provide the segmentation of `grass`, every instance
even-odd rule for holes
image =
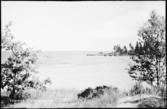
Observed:
[[[123,99],[124,98],[126,98],[123,103],[126,108],[126,105],[130,105],[129,104],[138,108],[163,108],[167,107],[166,102],[167,102],[166,99],[166,88],[162,85],[158,91],[158,88],[154,87],[150,88],[146,87],[145,88],[139,85],[141,84],[137,83],[128,91],[126,91],[122,92]]]
[[[21,95],[29,94],[28,99],[24,100],[20,100],[19,102],[15,103],[16,102],[11,102],[7,92],[2,90],[1,93],[1,99],[2,97],[1,103],[1,107],[8,108],[60,108],[70,107],[75,108],[106,108],[111,107],[109,108],[117,107],[118,101],[122,99],[123,98],[125,98],[124,104],[128,103],[133,104],[137,104],[137,107],[141,108],[148,107],[146,108],[153,107],[165,107],[163,98],[161,97],[149,96],[154,94],[152,93],[149,94],[145,92],[144,91],[143,95],[148,95],[147,99],[146,97],[142,99],[140,99],[137,88],[132,87],[132,88],[129,92],[121,91],[116,91],[112,90],[111,93],[105,93],[101,96],[99,98],[97,97],[90,99],[78,99],[78,94],[84,91],[82,91],[75,89],[67,89],[63,88],[59,89],[48,89],[45,91],[37,90],[33,89],[29,90],[25,90]],[[131,101],[126,98],[132,98],[136,96],[138,96],[138,98],[136,99],[131,99]],[[134,95],[135,88],[137,91],[137,93]],[[128,93],[134,93],[132,94],[126,94]],[[22,96],[20,97],[24,97],[26,96]]]
[[[85,99],[85,100],[78,99],[78,93],[82,92],[81,91],[76,89],[67,89],[64,88],[60,89],[48,89],[47,91],[35,90],[27,90],[22,94],[28,93],[30,94],[29,98],[20,102],[16,103],[10,103],[7,105],[3,107],[6,108],[41,108],[45,108],[70,107],[112,107],[117,104],[116,103],[118,99],[117,93],[107,94],[107,93],[102,96],[99,98],[94,98],[89,100]],[[2,102],[1,103],[2,105]]]
[[[141,102],[138,106],[140,108],[165,108],[165,106],[163,98],[150,97],[150,98],[143,99]]]

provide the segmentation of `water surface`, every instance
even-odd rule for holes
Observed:
[[[54,88],[58,88],[62,87],[71,88],[83,89],[89,87],[95,87],[99,85],[109,85],[116,86],[122,89],[132,87],[130,86],[134,83],[128,74],[126,68],[129,68],[128,63],[132,62],[129,56],[86,56],[86,54],[96,54],[99,52],[89,52],[91,51],[85,52],[62,52],[49,51],[45,52],[42,52],[38,53],[38,60],[36,65],[38,66],[39,75],[41,79],[46,79],[44,78],[50,77],[52,81],[52,83],[51,87]],[[9,53],[2,53],[2,63],[9,55]]]

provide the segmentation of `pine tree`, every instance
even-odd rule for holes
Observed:
[[[128,72],[133,79],[137,80],[141,80],[146,82],[152,85],[155,81],[157,87],[159,87],[162,82],[162,81],[166,81],[166,68],[165,64],[166,56],[166,41],[165,43],[166,32],[165,28],[166,28],[165,22],[165,18],[160,16],[154,11],[152,11],[150,15],[150,18],[147,23],[146,23],[142,26],[138,32],[138,35],[140,38],[139,42],[137,42],[133,55],[131,53],[131,59],[137,64],[133,65],[130,65]],[[133,49],[133,48],[130,44],[131,49]],[[143,78],[138,78],[141,77]]]

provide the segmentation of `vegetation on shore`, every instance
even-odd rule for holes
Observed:
[[[87,54],[87,56],[128,56],[133,55],[134,51],[137,51],[139,49],[135,47],[134,47],[130,42],[129,47],[130,48],[129,51],[125,45],[123,48],[119,45],[114,45],[113,50],[112,52],[106,53],[100,52],[96,54]]]
[[[154,93],[156,89],[152,90],[151,88],[140,88],[138,83],[137,83],[129,90],[120,90],[115,87],[103,86],[99,86],[93,89],[91,88],[90,87],[82,91],[75,89],[49,89],[45,91],[39,90],[40,89],[23,90],[25,91],[18,96],[26,97],[24,95],[29,94],[28,98],[25,98],[25,100],[10,100],[10,98],[3,99],[1,100],[1,104],[6,103],[5,108],[24,108],[22,107],[29,108],[52,108],[59,107],[63,108],[68,107],[74,107],[78,108],[80,107],[89,108],[96,107],[94,108],[100,107],[98,108],[105,107],[118,107],[123,104],[129,103],[136,104],[138,108],[139,107],[164,107],[165,105],[163,98],[158,96]],[[100,96],[91,96],[93,95],[92,91],[96,91],[93,93],[98,95]],[[142,95],[141,96],[139,92],[140,90],[142,91]],[[4,95],[7,93],[3,92],[0,94]],[[80,96],[78,95],[82,95],[82,97]]]
[[[100,52],[96,54],[87,54],[87,56],[126,56],[130,55],[131,51],[130,49],[129,52],[127,48],[125,45],[122,49],[120,45],[115,45],[113,49],[115,49],[111,52],[107,53]],[[132,46],[131,43],[130,46]]]
[[[52,82],[48,79],[42,81],[37,77],[34,75],[38,73],[35,66],[34,66],[37,60],[38,59],[36,55],[37,51],[33,51],[33,49],[31,48],[25,48],[25,43],[19,42],[14,41],[14,37],[11,32],[10,28],[11,24],[11,21],[8,25],[7,24],[3,30],[2,28],[1,39],[1,52],[2,50],[6,51],[10,51],[11,52],[11,56],[7,58],[8,59],[4,62],[2,63],[1,61],[1,91],[4,90],[8,92],[8,96],[10,99],[17,100],[22,100],[22,96],[21,98],[19,94],[21,93],[25,90],[32,89],[39,89],[44,91],[46,89],[45,85]],[[2,103],[1,106],[3,106]]]
[[[148,19],[148,22],[143,25],[138,32],[139,38],[140,38],[136,44],[135,50],[134,50],[132,55],[129,57],[136,63],[132,65],[133,64],[128,65],[131,67],[128,70],[128,74],[135,80],[139,81],[140,85],[143,82],[145,82],[149,84],[153,88],[157,88],[156,93],[162,93],[162,97],[166,97],[166,44],[165,39],[166,35],[165,28],[165,19],[163,16],[159,16],[155,11],[152,11],[150,15],[150,19]]]

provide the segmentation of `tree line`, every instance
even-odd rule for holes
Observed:
[[[129,47],[130,48],[129,51],[125,45],[123,48],[119,45],[114,45],[113,50],[110,54],[112,55],[110,56],[122,56],[131,55],[133,52],[134,48],[130,42]]]

